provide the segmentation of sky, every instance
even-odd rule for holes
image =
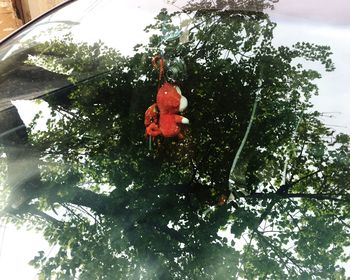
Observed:
[[[282,18],[288,19],[292,21],[307,20],[315,22],[318,22],[322,24],[349,25],[350,21],[350,1],[346,0],[281,0],[275,4],[275,10],[270,13],[273,14],[279,14]]]
[[[19,230],[10,224],[4,225],[0,225],[0,235],[2,242],[0,243],[1,247],[0,258],[0,278],[3,280],[36,280],[36,270],[27,263],[35,256],[39,250],[45,251],[48,257],[51,250],[51,248],[41,235],[33,231],[26,231],[25,229]]]
[[[272,19],[278,23],[275,32],[274,41],[276,45],[291,45],[298,41],[307,41],[331,46],[336,69],[333,73],[322,72],[323,77],[318,82],[321,94],[313,99],[316,109],[322,112],[335,112],[332,118],[325,117],[324,121],[338,131],[350,133],[350,113],[348,108],[350,99],[348,81],[349,73],[348,66],[350,62],[350,0],[280,0],[271,14]],[[106,11],[104,7],[109,1],[103,0],[95,4],[96,11],[93,21],[89,14],[89,8],[82,11],[86,16],[72,14],[68,17],[76,21],[82,20],[86,22],[85,31],[77,29],[81,39],[89,37],[91,41],[101,38],[109,44],[126,53],[130,53],[134,44],[147,39],[147,35],[142,29],[153,20],[155,9],[161,1],[153,0],[138,2],[133,1],[119,2],[118,10],[110,9]],[[36,280],[36,271],[27,264],[35,255],[38,250],[43,250],[48,254],[51,248],[39,233],[18,230],[8,224],[5,231],[0,227],[0,279],[5,280]],[[27,102],[18,102],[17,105],[25,122],[29,122],[36,110],[47,110],[44,104],[34,106]],[[103,27],[96,31],[96,22],[97,18]],[[110,29],[115,30],[112,35]],[[317,64],[312,66],[320,68]],[[117,30],[117,25],[122,27]]]
[[[340,21],[336,21],[329,16],[329,21],[312,20],[310,17],[305,17],[303,13],[293,15],[289,11],[288,16],[276,11],[271,16],[272,20],[278,23],[274,33],[274,41],[276,45],[285,45],[290,46],[299,41],[309,42],[322,45],[326,45],[331,47],[332,55],[336,70],[332,72],[328,72],[322,71],[322,66],[312,63],[306,64],[322,73],[322,78],[316,82],[319,88],[319,96],[313,97],[312,101],[316,110],[326,113],[330,112],[329,117],[324,117],[324,122],[337,131],[345,133],[350,133],[350,112],[349,108],[350,100],[350,95],[348,79],[350,73],[349,69],[350,57],[350,5],[348,13],[348,23],[345,25],[345,19]],[[315,2],[309,0],[305,2]]]

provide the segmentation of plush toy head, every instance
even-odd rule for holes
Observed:
[[[181,94],[181,90],[176,86],[169,83],[165,83],[159,90],[157,96],[157,105],[160,112],[160,114],[175,114],[182,111],[186,108],[188,103],[186,98]]]

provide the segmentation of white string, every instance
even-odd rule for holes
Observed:
[[[260,98],[260,93],[261,89],[259,89],[259,90],[256,94],[256,95],[252,111],[249,123],[246,130],[245,134],[239,147],[237,151],[230,171],[229,178],[233,177],[234,171],[241,153],[245,145],[255,117],[257,105]],[[233,189],[233,181],[231,180],[229,180],[229,189],[232,193]]]

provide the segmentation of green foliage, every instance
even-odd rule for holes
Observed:
[[[153,34],[148,45],[137,45],[133,57],[125,57],[100,43],[92,45],[74,43],[69,37],[38,45],[36,55],[43,58],[48,68],[69,71],[70,86],[45,98],[53,109],[46,131],[31,133],[31,141],[41,154],[41,178],[45,190],[40,197],[38,207],[44,210],[56,205],[66,210],[62,222],[50,224],[45,230],[45,238],[60,247],[55,257],[47,258],[42,251],[31,263],[40,270],[41,279],[183,279],[287,279],[345,279],[344,272],[336,262],[345,257],[344,248],[349,245],[349,167],[349,135],[336,136],[318,120],[319,113],[311,111],[310,97],[318,92],[314,80],[320,78],[319,73],[294,62],[304,60],[319,61],[329,72],[334,69],[329,48],[300,42],[291,48],[272,45],[274,25],[263,13],[197,12],[191,21],[189,41],[181,44],[176,36],[164,41],[166,33],[182,30],[172,22],[176,14],[168,14],[164,9],[146,30]],[[185,131],[185,140],[157,139],[150,152],[144,135],[143,118],[145,110],[154,102],[157,85],[157,73],[151,69],[150,57],[161,51],[168,62],[180,58],[185,62],[187,71],[177,82],[190,103],[184,114],[192,122]],[[230,174],[231,164],[244,135],[256,96],[259,101],[253,125],[234,174]],[[234,187],[249,193],[222,206],[218,205],[219,195],[229,196],[228,179],[234,180]],[[231,243],[217,235],[219,230],[229,226],[234,237]],[[234,249],[244,243],[242,250]]]

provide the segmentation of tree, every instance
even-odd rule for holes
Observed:
[[[45,68],[57,73],[66,73],[71,84],[45,97],[52,108],[52,115],[47,124],[47,131],[30,132],[28,143],[39,160],[32,169],[40,171],[32,179],[9,189],[9,201],[17,200],[19,189],[25,198],[16,207],[6,206],[5,212],[31,219],[51,244],[59,244],[59,252],[49,259],[41,251],[31,263],[39,269],[42,279],[190,279],[345,279],[344,271],[336,262],[348,259],[343,249],[349,245],[349,191],[346,184],[349,180],[349,136],[331,131],[319,119],[320,113],[312,111],[311,96],[318,93],[314,80],[320,78],[320,74],[294,61],[309,60],[322,64],[328,72],[334,70],[329,47],[297,42],[292,48],[272,45],[274,24],[263,12],[201,11],[187,14],[191,17],[186,40],[176,35],[182,29],[172,21],[178,14],[168,14],[164,9],[156,18],[156,22],[145,29],[151,34],[149,44],[136,46],[134,56],[126,57],[100,43],[89,45],[76,43],[69,37],[38,45],[32,52],[38,58],[25,62],[33,66],[46,63]],[[190,104],[184,114],[192,124],[185,130],[185,140],[157,139],[150,150],[144,137],[143,116],[145,111],[155,100],[158,74],[151,67],[149,58],[161,51],[172,70],[167,78],[176,80]],[[228,229],[234,238],[220,237],[217,231]],[[5,145],[9,169],[13,162],[9,154],[9,146]],[[64,212],[55,219],[50,209]],[[224,204],[219,201],[231,197]],[[178,76],[175,69],[182,69]]]
[[[213,11],[214,10],[218,11],[222,10],[247,11],[258,12],[262,12],[265,10],[274,8],[274,4],[278,2],[278,0],[198,0],[189,0],[184,7],[185,10],[190,10],[194,11],[201,10],[209,10]],[[178,2],[176,1],[169,1],[170,2]]]

